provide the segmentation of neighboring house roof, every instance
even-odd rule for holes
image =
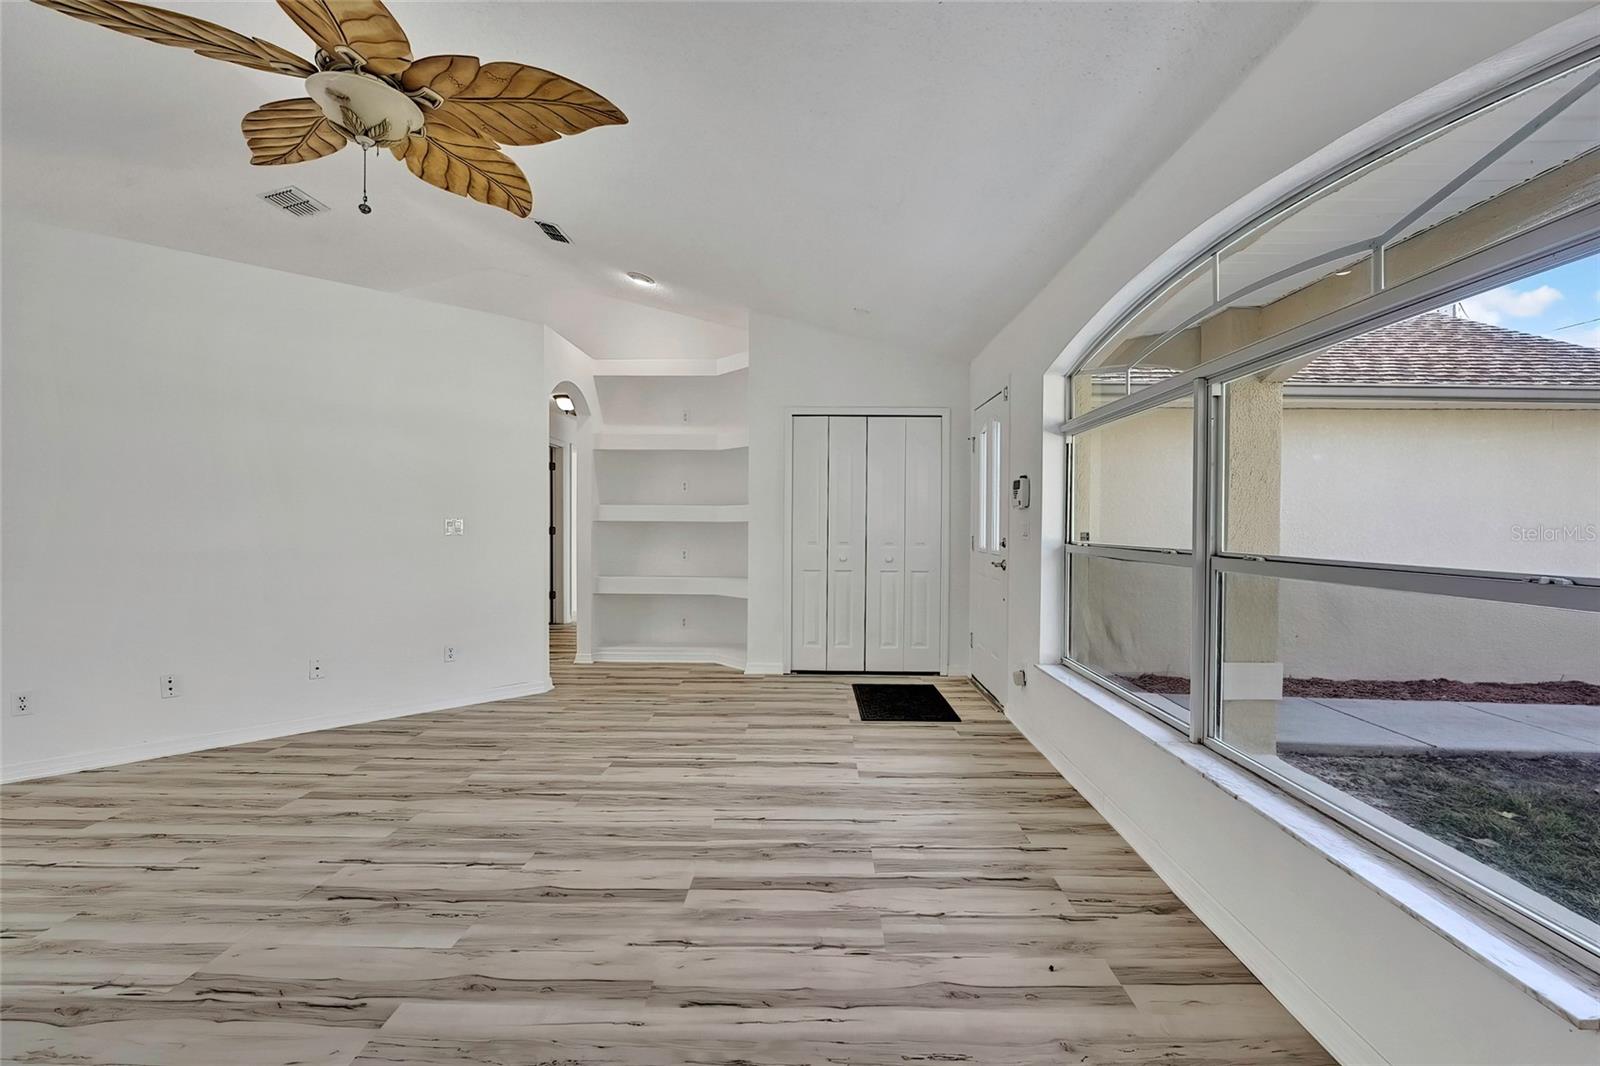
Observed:
[[[1519,388],[1600,387],[1600,350],[1433,311],[1341,342],[1325,350],[1289,379],[1291,385],[1332,386],[1368,385],[1413,387],[1426,386],[1514,387]]]
[[[1286,385],[1317,389],[1355,387],[1398,388],[1434,387],[1503,388],[1600,388],[1600,350],[1438,312],[1430,312],[1342,341],[1324,350],[1289,378]],[[1178,372],[1166,367],[1147,365],[1132,368],[1130,374],[1134,388],[1152,385]],[[1121,383],[1123,371],[1109,368],[1095,375],[1108,384]]]

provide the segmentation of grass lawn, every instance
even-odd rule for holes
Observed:
[[[1360,756],[1298,754],[1286,751],[1279,755],[1295,766],[1508,875],[1591,920],[1600,921],[1600,755],[1545,755],[1526,757],[1476,753],[1449,754],[1439,753]]]

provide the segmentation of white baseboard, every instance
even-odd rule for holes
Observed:
[[[1216,935],[1339,1063],[1384,1063],[1388,1060],[1244,923],[1190,875],[1135,820],[1113,800],[1060,748],[1044,740],[1029,728],[1027,717],[1011,719],[1022,734],[1128,843],[1186,906]]]
[[[340,712],[241,727],[228,730],[177,737],[15,763],[0,769],[0,781],[6,784],[216,748],[275,739],[337,727],[387,720],[540,694],[553,689],[549,676],[532,681],[509,684],[474,694],[388,708]]]
[[[592,654],[581,652],[575,654],[573,662],[576,665],[592,665],[595,661]]]
[[[786,672],[784,664],[780,662],[750,662],[745,665],[744,672],[748,675],[780,675]]]
[[[742,649],[728,646],[632,645],[595,648],[592,653],[594,662],[627,663],[706,663],[723,666],[742,671],[746,668]]]

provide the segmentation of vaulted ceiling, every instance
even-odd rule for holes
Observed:
[[[137,41],[26,3],[3,3],[4,207],[81,229],[549,322],[597,357],[717,356],[739,350],[748,313],[772,313],[938,356],[975,352],[1301,15],[1298,5],[1160,3],[1080,4],[391,3],[419,54],[460,52],[545,66],[598,89],[626,111],[632,122],[539,147],[509,149],[533,181],[536,217],[560,223],[575,244],[551,244],[533,224],[422,185],[385,152],[369,161],[373,215],[360,216],[361,154],[351,150],[291,168],[252,168],[238,128],[243,114],[267,101],[303,95],[297,82]],[[170,4],[309,56],[311,47],[274,3]],[[335,209],[307,220],[288,217],[257,199],[262,192],[292,182]],[[654,275],[662,285],[644,291],[621,277],[629,269]]]

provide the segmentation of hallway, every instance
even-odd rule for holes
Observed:
[[[310,734],[11,786],[4,789],[4,1059],[9,1062],[241,1064],[650,1063],[1134,1063],[1319,1064],[1333,1061],[1095,813],[965,680],[936,681],[964,720],[955,725],[859,723],[845,677],[749,677],[713,666],[572,665],[572,629],[552,629],[553,694]]]

